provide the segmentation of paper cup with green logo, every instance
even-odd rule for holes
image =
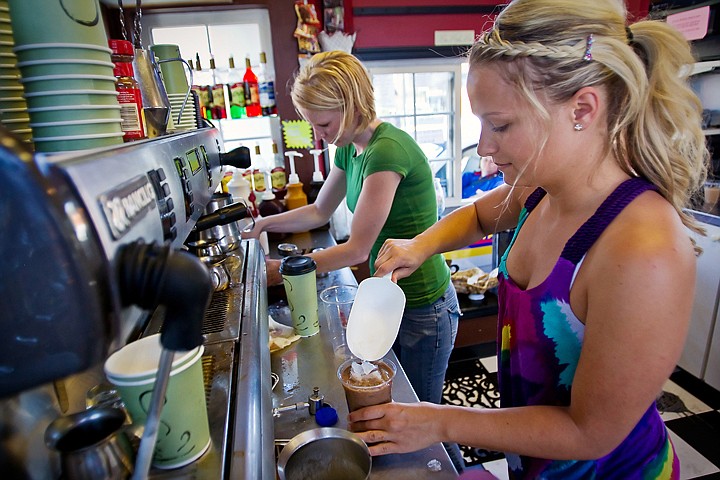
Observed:
[[[64,0],[60,1],[34,0],[8,0],[11,12],[12,25],[15,41],[18,45],[23,44],[46,42],[74,42],[101,45],[107,43],[107,37],[99,0]]]
[[[151,50],[159,60],[159,67],[161,71],[164,85],[168,94],[182,94],[183,96],[188,92],[189,86],[184,64],[181,57],[179,47],[171,44],[159,44],[150,46]]]
[[[169,381],[160,417],[157,440],[152,463],[155,468],[170,469],[182,467],[200,458],[210,445],[210,437],[201,361],[204,346],[185,352],[176,352],[172,364]],[[131,343],[116,352],[107,359],[104,366],[105,373],[109,381],[116,387],[134,424],[144,424],[147,417],[161,352],[160,334],[147,337]]]
[[[286,257],[282,260],[280,268],[286,293],[288,305],[290,309],[294,329],[296,334],[305,337],[317,334],[319,330],[316,272],[317,267],[313,259],[305,256],[295,255]]]

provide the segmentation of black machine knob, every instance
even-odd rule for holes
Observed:
[[[251,164],[251,157],[249,147],[241,146],[235,149],[234,149],[229,152],[220,154],[220,161],[221,165],[227,165],[242,169],[249,168]]]

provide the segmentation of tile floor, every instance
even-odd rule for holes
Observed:
[[[681,462],[681,479],[705,479],[720,480],[720,392],[678,368],[666,383],[663,396],[657,401]],[[482,408],[491,408],[499,405],[495,389],[497,378],[497,366],[494,343],[455,349],[446,376],[445,403],[472,405]],[[480,465],[500,479],[508,479],[506,460],[501,453],[482,451],[461,446],[465,458],[470,467]]]

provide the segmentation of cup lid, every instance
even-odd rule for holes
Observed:
[[[316,270],[317,267],[315,261],[310,257],[299,255],[292,255],[294,256],[285,257],[282,261],[280,267],[280,273],[284,275],[300,275],[311,272]]]

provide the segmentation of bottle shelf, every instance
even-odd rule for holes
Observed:
[[[251,117],[233,118],[215,119],[212,121],[218,121],[222,124],[226,123],[245,122],[257,121],[263,119],[268,119],[277,118],[279,115],[269,115],[267,116],[259,116]]]
[[[232,140],[243,141],[251,141],[266,138],[279,138],[280,133],[280,122],[278,116],[260,116],[258,117],[249,117],[237,119],[220,119],[214,121],[220,130],[224,141]]]

